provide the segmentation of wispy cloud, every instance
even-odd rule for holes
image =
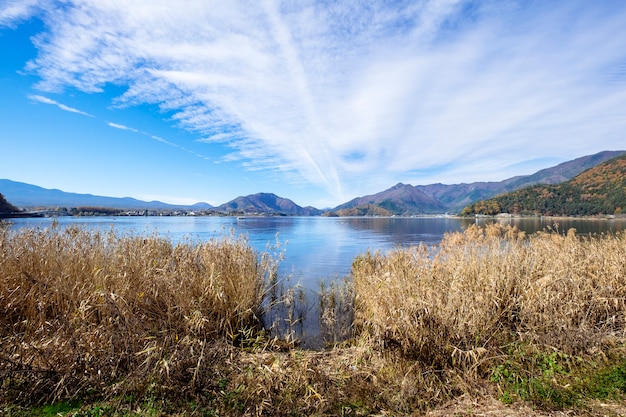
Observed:
[[[626,3],[620,2],[557,1],[553,2],[478,2],[461,0],[341,2],[302,1],[214,2],[191,0],[182,5],[163,0],[49,2],[40,16],[48,29],[34,39],[40,54],[26,67],[42,79],[37,87],[46,92],[73,88],[97,93],[109,82],[128,87],[114,105],[159,104],[181,127],[200,134],[208,146],[223,145],[234,149],[227,157],[252,170],[271,170],[324,187],[336,198],[353,195],[401,180],[416,183],[502,179],[523,165],[544,157],[574,157],[604,149],[623,148],[626,125]],[[10,2],[9,7],[0,6],[1,23],[7,24],[28,12],[16,9],[20,2]]]
[[[113,128],[123,130],[131,131],[137,133],[139,133],[139,130],[129,127],[125,125],[120,124],[111,122],[107,122],[107,125]]]
[[[66,111],[79,114],[90,117],[93,117],[89,113],[70,107],[47,97],[39,95],[29,95],[28,98],[34,101],[40,102],[41,103],[48,104],[56,106],[60,109]]]
[[[37,0],[3,0],[3,3],[0,7],[0,26],[6,26],[13,27],[18,23],[23,20],[31,17],[44,2]]]
[[[175,143],[169,141],[159,136],[154,135],[122,124],[111,122],[106,122],[108,126],[117,129],[131,132],[139,134],[147,137],[161,143],[181,150],[189,153],[197,157],[207,160],[211,160],[212,159],[202,154],[186,148]]]

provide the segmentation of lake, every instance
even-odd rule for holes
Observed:
[[[420,244],[437,245],[445,233],[459,231],[476,222],[481,223],[494,221],[489,219],[465,219],[448,217],[384,218],[361,217],[356,218],[298,217],[189,217],[56,217],[59,226],[73,225],[107,230],[113,226],[118,232],[138,234],[157,233],[176,242],[184,238],[202,241],[231,235],[246,236],[251,246],[260,252],[277,243],[284,256],[279,271],[281,277],[288,277],[291,285],[299,284],[311,307],[303,319],[299,337],[310,347],[319,347],[319,326],[315,306],[321,283],[340,279],[350,274],[351,264],[355,257],[370,250],[386,250]],[[529,234],[556,225],[561,232],[575,227],[579,234],[598,233],[612,233],[626,229],[626,219],[503,218],[498,221],[515,225]],[[55,219],[49,218],[11,219],[12,228],[31,227],[49,227]]]

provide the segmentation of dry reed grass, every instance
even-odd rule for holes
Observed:
[[[552,346],[564,352],[579,353],[623,338],[626,324],[626,234],[620,233],[614,236],[578,237],[572,229],[565,235],[553,230],[527,237],[513,227],[493,224],[482,228],[473,225],[463,233],[447,234],[437,248],[418,247],[360,256],[353,264],[353,275],[356,297],[355,322],[364,335],[387,346],[398,345],[405,354],[441,369],[452,368],[475,371],[485,357],[495,354],[493,349],[515,341],[524,341]]]
[[[267,257],[259,258],[244,239],[232,238],[201,243],[183,242],[174,245],[169,240],[155,236],[144,237],[86,230],[74,227],[11,231],[7,226],[0,229],[0,369],[11,376],[10,382],[4,382],[20,400],[66,398],[112,384],[130,376],[136,380],[145,382],[154,376],[166,381],[188,368],[197,370],[181,377],[193,385],[207,344],[220,340],[236,341],[242,334],[258,326],[263,298],[276,265]]]
[[[493,399],[512,389],[501,384],[536,384],[539,388],[565,385],[558,373],[601,369],[615,359],[618,366],[610,369],[619,375],[626,363],[623,344],[626,321],[626,234],[579,238],[573,231],[566,234],[550,231],[527,237],[511,227],[492,225],[447,235],[437,248],[421,247],[364,255],[353,261],[353,279],[323,288],[320,308],[328,340],[353,339],[326,351],[279,350],[259,327],[263,310],[275,303],[286,303],[287,317],[270,316],[267,322],[296,321],[297,288],[279,288],[274,255],[256,255],[243,239],[173,244],[166,239],[88,232],[77,228],[11,231],[0,227],[0,413],[3,403],[19,404],[76,398],[86,401],[89,415],[90,395],[115,407],[109,415],[420,415],[441,404],[441,415],[524,415],[530,407],[499,408]],[[602,405],[564,412],[568,415],[606,415],[608,410]],[[588,363],[562,352],[580,354]],[[354,313],[354,327],[348,326]]]

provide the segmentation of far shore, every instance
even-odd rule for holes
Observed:
[[[349,218],[442,218],[465,219],[493,219],[497,220],[508,219],[551,219],[560,220],[565,219],[588,220],[603,220],[626,219],[626,214],[600,214],[580,216],[500,213],[495,215],[475,214],[467,216],[449,213],[427,213],[384,215],[341,216],[331,211],[327,211],[319,215],[301,215],[273,212],[251,212],[241,211],[223,212],[214,210],[166,209],[132,208],[94,207],[67,208],[51,207],[28,207],[19,212],[5,213],[0,213],[0,220],[14,218],[66,217],[158,217],[162,216],[175,217],[203,217],[208,216],[245,218],[264,217],[326,217]]]

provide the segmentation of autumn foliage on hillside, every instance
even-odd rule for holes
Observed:
[[[493,198],[475,203],[465,208],[461,214],[465,215],[479,214],[486,215],[495,215],[500,213],[552,215],[583,216],[605,214],[620,214],[626,207],[626,157],[622,156],[606,162],[584,172],[567,182],[555,185],[537,185]]]

